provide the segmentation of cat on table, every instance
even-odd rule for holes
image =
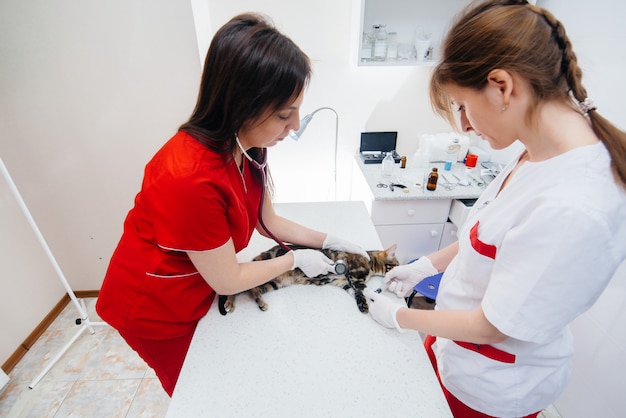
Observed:
[[[295,284],[314,285],[333,285],[344,289],[355,298],[358,309],[364,313],[368,313],[368,304],[362,292],[366,287],[367,281],[374,276],[382,276],[394,267],[400,265],[395,256],[396,244],[382,251],[366,251],[370,257],[369,261],[364,256],[340,251],[324,249],[320,250],[329,258],[336,262],[343,262],[347,268],[346,274],[336,274],[332,273],[311,278],[307,278],[303,272],[297,268],[284,273],[264,284],[235,295],[218,295],[218,309],[223,316],[235,310],[235,299],[237,295],[248,294],[253,298],[262,311],[266,311],[268,306],[261,296],[265,293]],[[262,260],[274,258],[286,254],[285,249],[278,245],[256,256],[253,260]],[[301,246],[289,245],[294,250],[306,248]]]

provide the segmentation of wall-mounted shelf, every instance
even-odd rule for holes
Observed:
[[[433,65],[437,58],[440,44],[445,33],[454,17],[462,8],[468,4],[470,0],[441,0],[437,1],[423,0],[361,0],[361,12],[358,53],[358,66],[404,66]],[[382,61],[376,61],[367,56],[367,48],[363,48],[363,34],[371,31],[372,27],[377,24],[384,24],[387,33],[395,32],[397,48],[396,58],[389,58]],[[418,34],[430,34],[431,56],[429,60],[417,59],[416,54],[415,40]]]

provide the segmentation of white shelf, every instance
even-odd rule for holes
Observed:
[[[366,67],[377,67],[410,66],[433,66],[437,63],[434,60],[419,62],[416,60],[388,60],[386,61],[363,61],[359,62],[359,66]]]
[[[441,0],[437,1],[425,0],[360,0],[360,21],[357,50],[358,66],[432,66],[438,55],[439,47],[443,37],[454,17],[464,6],[468,4],[470,0]],[[374,24],[385,24],[387,32],[397,32],[398,45],[407,43],[413,48],[416,33],[420,31],[431,34],[431,46],[433,50],[432,61],[422,62],[415,60],[373,62],[369,61],[361,61],[361,52],[362,33],[370,30]]]

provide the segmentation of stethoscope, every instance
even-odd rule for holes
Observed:
[[[344,275],[349,285],[355,293],[355,298],[357,298],[357,305],[361,311],[367,313],[367,311],[363,311],[359,303],[358,298],[364,298],[363,292],[356,287],[352,281],[352,277],[347,265],[344,260],[336,260],[334,266],[335,273],[339,275]]]
[[[267,148],[261,148],[261,163],[252,158],[246,151],[241,144],[237,136],[235,136],[236,142],[243,154],[253,167],[260,171],[262,183],[262,192],[258,212],[258,219],[261,226],[268,235],[279,245],[286,251],[289,252],[293,250],[274,235],[266,226],[262,218],[262,212],[266,191],[266,178],[267,156]],[[343,260],[336,260],[334,267],[336,274],[345,275],[349,284],[355,291],[357,290],[353,284],[346,264]]]
[[[261,226],[266,233],[279,245],[286,251],[289,252],[293,250],[275,236],[266,226],[262,217],[262,213],[266,191],[266,185],[267,149],[265,148],[261,148],[261,162],[257,161],[250,156],[243,147],[240,142],[237,135],[235,137],[236,142],[243,154],[253,167],[257,169],[261,173],[262,189],[258,211],[258,219]]]

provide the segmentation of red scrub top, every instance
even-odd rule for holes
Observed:
[[[232,237],[236,252],[246,247],[257,223],[258,211],[262,189],[259,173],[244,159],[243,175],[234,160],[214,152],[181,130],[168,141],[146,166],[142,187],[125,221],[123,234],[110,262],[97,302],[96,309],[101,318],[117,329],[140,338],[153,339],[175,338],[193,331],[199,319],[206,314],[215,296],[215,292],[200,275],[187,256],[186,251],[200,251],[214,249],[223,245]]]

